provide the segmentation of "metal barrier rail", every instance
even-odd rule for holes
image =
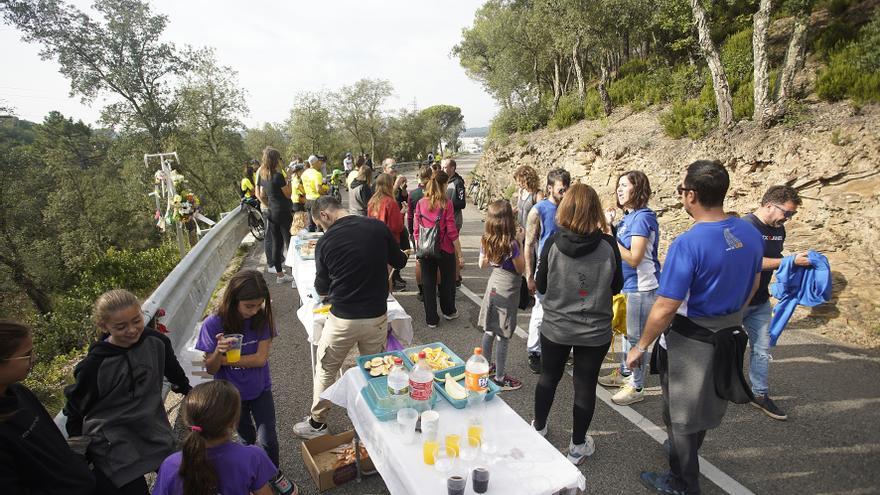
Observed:
[[[183,258],[150,296],[143,302],[142,309],[146,321],[150,321],[160,308],[165,310],[164,323],[169,330],[168,335],[178,356],[192,336],[211,298],[213,291],[248,231],[247,214],[241,207],[225,215]],[[55,417],[55,422],[66,437],[66,416],[61,412]],[[163,397],[168,393],[167,385],[163,392]]]

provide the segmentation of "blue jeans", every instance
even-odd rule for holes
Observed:
[[[656,289],[648,291],[625,293],[626,299],[626,314],[627,336],[624,343],[621,364],[621,373],[625,375],[630,373],[625,364],[626,357],[630,349],[636,347],[640,339],[649,314],[656,299]],[[647,353],[642,358],[642,364],[640,368],[631,371],[632,383],[635,388],[643,388],[651,356]]]
[[[275,465],[279,467],[279,447],[276,426],[276,420],[273,396],[271,390],[267,390],[255,399],[241,401],[241,415],[237,429],[238,434],[245,444],[250,445],[256,444],[265,450],[270,459]]]
[[[747,307],[744,313],[743,325],[748,335],[750,346],[750,359],[749,376],[753,394],[757,396],[769,394],[768,376],[770,359],[769,348],[770,337],[769,331],[772,315],[772,305],[767,302],[760,305]]]

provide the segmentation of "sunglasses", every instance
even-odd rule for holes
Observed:
[[[11,361],[24,360],[26,359],[32,362],[36,360],[37,356],[36,352],[34,350],[30,351],[27,355],[16,357],[6,358],[1,361]]]
[[[793,217],[797,212],[796,211],[788,210],[776,204],[772,204],[772,205],[783,213],[784,218],[789,219]]]
[[[684,187],[680,184],[676,186],[676,188],[677,194],[680,195],[684,192],[687,191],[694,191],[696,190],[692,188],[688,188]]]

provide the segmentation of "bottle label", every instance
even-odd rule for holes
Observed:
[[[465,372],[465,386],[468,391],[472,391],[480,393],[488,391],[488,373],[479,373]]]
[[[409,387],[410,386],[406,385],[399,389],[394,389],[390,385],[387,387],[389,396],[393,397],[400,396],[404,396],[409,394]]]
[[[413,400],[424,401],[430,400],[433,389],[433,380],[428,382],[416,382],[410,379],[409,383],[410,393],[409,391],[410,396]]]

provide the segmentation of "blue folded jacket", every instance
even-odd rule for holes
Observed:
[[[830,265],[826,257],[820,253],[810,250],[808,256],[812,266],[808,267],[802,267],[794,264],[795,255],[784,257],[776,273],[776,282],[770,285],[770,293],[779,300],[773,311],[773,315],[770,327],[770,345],[775,346],[778,339],[788,322],[796,306],[801,305],[811,307],[827,302],[831,298],[832,284]]]

